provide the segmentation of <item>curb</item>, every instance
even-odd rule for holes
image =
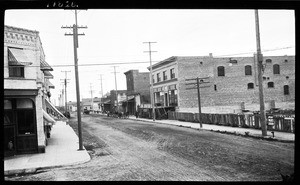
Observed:
[[[39,170],[55,168],[69,166],[81,164],[85,163],[91,160],[90,156],[89,154],[89,159],[87,159],[85,160],[72,163],[70,163],[59,165],[50,166],[40,167],[33,168],[23,169],[10,170],[4,171],[4,176],[22,175],[30,174],[34,174],[38,172]]]
[[[248,135],[235,132],[225,131],[216,130],[210,129],[205,129],[193,128],[190,126],[176,125],[172,124],[167,124],[170,125],[171,125],[179,127],[189,128],[199,130],[205,130],[209,131],[216,132],[224,134],[237,135],[235,136],[249,137],[257,139],[259,139],[271,141],[277,141],[287,143],[293,143],[296,141],[292,140],[281,139],[274,137],[274,138],[270,136],[263,136],[248,134]],[[129,118],[129,119],[137,121],[149,122],[152,123],[166,124],[168,123],[162,123],[154,121],[142,120],[138,118],[137,119],[131,118]]]

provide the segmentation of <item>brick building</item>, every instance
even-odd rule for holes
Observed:
[[[4,30],[4,112],[4,135],[3,142],[4,154],[5,156],[30,153],[45,152],[45,148],[47,144],[47,138],[50,137],[50,132],[49,128],[54,121],[51,116],[64,117],[50,102],[51,92],[50,94],[50,89],[54,87],[50,80],[53,76],[49,71],[53,70],[49,64],[45,61],[45,57],[38,31],[34,31],[5,25]]]
[[[139,71],[137,70],[130,70],[124,73],[126,76],[127,90],[127,96],[126,103],[127,110],[132,116],[137,111],[137,107],[149,107],[151,103],[150,99],[149,76],[150,72],[145,72],[139,73]]]
[[[250,57],[238,57],[214,58],[211,53],[209,56],[191,57],[182,57],[174,56],[153,65],[154,95],[155,104],[159,107],[168,107],[172,106],[176,107],[176,111],[183,112],[198,112],[197,89],[186,89],[192,86],[186,85],[186,79],[196,78],[198,77],[203,78],[208,77],[207,79],[203,79],[206,84],[201,84],[200,95],[201,93],[201,107],[202,113],[230,113],[239,112],[243,109],[254,111],[259,111],[259,96],[257,74],[257,65],[256,56]],[[265,67],[263,75],[263,79],[264,94],[266,109],[274,108],[289,109],[294,109],[295,95],[295,56],[264,56],[263,62]]]

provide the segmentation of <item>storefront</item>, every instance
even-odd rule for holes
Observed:
[[[5,156],[9,156],[17,154],[35,153],[38,151],[37,134],[36,114],[36,110],[35,99],[37,94],[37,90],[26,90],[22,91],[10,90],[4,90],[5,94],[4,101],[4,137],[3,141],[4,153]]]
[[[155,106],[160,107],[174,107],[178,106],[178,102],[177,93],[176,84],[162,87],[154,88],[154,100]]]

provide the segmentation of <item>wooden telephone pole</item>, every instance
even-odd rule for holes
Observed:
[[[206,86],[202,86],[200,87],[200,84],[209,83],[211,82],[208,81],[204,82],[204,79],[209,79],[209,77],[200,78],[199,77],[195,78],[185,79],[185,81],[194,81],[190,83],[185,83],[185,85],[192,85],[192,87],[186,88],[186,90],[195,89],[197,89],[198,101],[199,116],[199,120],[200,128],[202,128],[202,124],[200,119],[201,115],[200,117],[201,111],[201,103],[200,88],[209,87],[211,85]]]
[[[260,41],[259,23],[258,10],[255,10],[255,16],[256,34],[257,50],[258,74],[259,92],[260,110],[260,117],[262,133],[262,136],[267,136],[266,116],[265,113],[264,97],[263,90],[263,81],[262,77],[263,63],[262,65],[263,60],[263,56],[261,52]]]
[[[62,26],[61,28],[71,28],[73,29],[73,33],[71,34],[65,34],[65,36],[73,36],[74,54],[74,60],[76,84],[76,88],[77,104],[77,110],[78,128],[79,146],[79,150],[84,150],[83,147],[82,137],[81,124],[81,115],[80,96],[79,80],[78,69],[78,65],[77,48],[79,47],[78,44],[78,35],[85,35],[84,33],[82,34],[78,34],[78,28],[86,28],[88,27],[77,26],[77,10],[75,10],[75,25],[74,23],[72,27],[65,26],[65,27]]]
[[[151,43],[157,43],[155,42],[143,42],[144,44],[148,44],[149,46],[149,51],[145,51],[143,52],[147,52],[149,53],[150,61],[150,85],[151,83],[150,92],[151,103],[152,109],[153,121],[155,121],[155,113],[154,98],[153,82],[152,76],[153,72],[152,74],[152,62],[151,53],[154,52],[158,52],[156,51],[151,51]]]

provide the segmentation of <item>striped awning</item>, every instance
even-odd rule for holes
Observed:
[[[34,51],[30,50],[26,50],[13,48],[9,48],[8,51],[8,57],[9,65],[13,65],[22,66],[31,65],[35,60]]]
[[[41,70],[44,71],[53,71],[53,70],[49,64],[42,58],[41,57],[40,62]]]
[[[68,120],[55,106],[50,102],[46,99],[45,100],[46,104],[46,108],[50,110],[50,113],[51,111],[54,115],[55,117],[55,121],[56,120],[68,121]]]

